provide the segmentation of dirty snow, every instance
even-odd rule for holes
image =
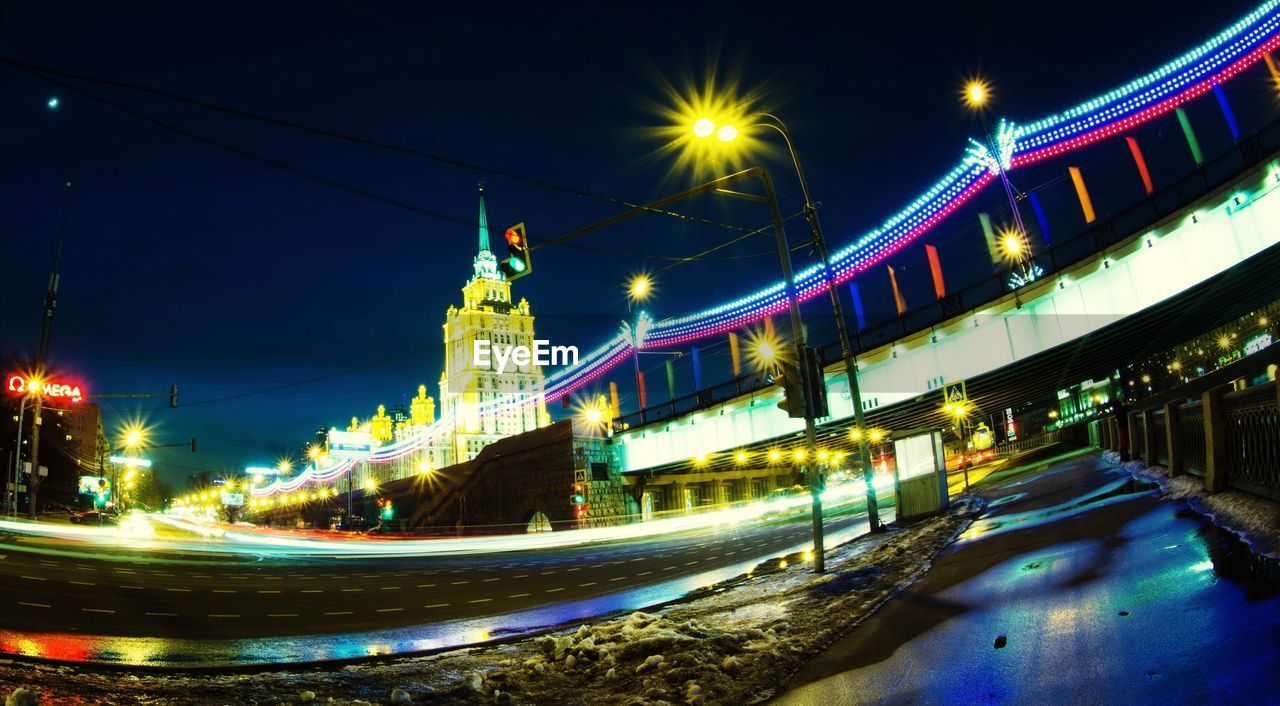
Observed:
[[[927,571],[937,553],[968,527],[983,503],[966,495],[943,516],[858,539],[828,553],[827,572],[819,577],[800,554],[763,562],[747,575],[697,592],[686,601],[651,612],[639,612],[501,645],[460,649],[422,657],[348,665],[340,669],[292,668],[288,671],[248,674],[132,674],[0,661],[0,685],[25,686],[41,691],[41,704],[153,704],[182,702],[191,704],[370,703],[459,703],[740,704],[764,701],[810,657],[842,636],[888,599]]]
[[[1254,552],[1273,558],[1280,558],[1280,504],[1243,491],[1231,489],[1212,495],[1206,494],[1202,478],[1187,474],[1171,477],[1165,466],[1149,466],[1142,460],[1123,461],[1117,453],[1105,450],[1102,455],[1107,461],[1121,466],[1131,474],[1152,480],[1159,484],[1163,494],[1171,499],[1186,501],[1192,509],[1210,518],[1214,523],[1239,535]]]

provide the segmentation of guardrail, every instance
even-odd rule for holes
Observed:
[[[1034,260],[1044,271],[1042,279],[1071,267],[1099,252],[1138,234],[1160,220],[1184,210],[1205,195],[1229,184],[1243,172],[1263,162],[1280,150],[1280,119],[1270,123],[1164,189],[1107,218],[1035,255]],[[908,336],[929,330],[1011,293],[1008,283],[1013,272],[1011,267],[924,306],[910,310],[889,321],[849,332],[853,354],[858,355]],[[694,393],[615,418],[612,423],[615,432],[665,420],[771,387],[764,373],[749,373],[726,382],[701,389]],[[819,356],[824,367],[841,362],[841,350],[837,340],[819,346]]]
[[[1203,478],[1206,490],[1213,494],[1229,487],[1280,501],[1280,387],[1274,379],[1251,387],[1243,385],[1253,375],[1241,375],[1224,384],[1222,374],[1197,380],[1135,404],[1136,409],[1128,415],[1129,431],[1127,448],[1121,444],[1116,418],[1097,420],[1091,423],[1093,437],[1099,446],[1118,451],[1127,450],[1132,457],[1167,467],[1172,475],[1189,474]],[[1233,371],[1238,374],[1259,367],[1256,361]],[[1217,372],[1232,372],[1230,366]],[[1199,399],[1183,400],[1198,395]]]

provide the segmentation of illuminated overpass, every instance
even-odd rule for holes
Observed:
[[[1125,214],[1054,249],[1082,251],[1083,256],[1031,285],[923,329],[860,354],[859,365],[863,399],[872,426],[943,426],[941,388],[943,383],[980,378],[1037,359],[1078,355],[1080,346],[1104,332],[1121,330],[1130,317],[1159,315],[1162,303],[1203,299],[1205,286],[1280,241],[1280,168],[1271,160],[1260,160],[1201,199],[1125,236],[1115,220],[1135,217]],[[614,437],[624,473],[690,464],[690,460],[802,434],[803,420],[790,418],[775,406],[782,391],[769,386],[664,421],[632,426],[616,432]],[[842,364],[835,364],[826,375],[831,415],[818,423],[842,427],[850,424],[853,412]],[[1280,126],[1273,125],[1257,137],[1273,151],[1280,146]],[[1276,295],[1256,280],[1238,283],[1268,301]],[[1124,362],[1123,351],[1116,349],[1109,362],[1093,366],[1108,370]],[[1150,201],[1150,214],[1159,215],[1159,194]],[[1041,370],[1036,381],[1044,384],[1053,372]],[[1223,316],[1230,315],[1225,304],[1213,308]],[[1200,330],[1213,324],[1196,318]],[[1233,294],[1243,307],[1253,304]]]

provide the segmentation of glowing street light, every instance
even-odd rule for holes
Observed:
[[[715,122],[709,118],[705,117],[699,119],[693,124],[692,129],[694,135],[700,138],[708,138],[715,132],[716,128]]]
[[[631,301],[642,301],[648,298],[652,294],[653,288],[653,284],[651,278],[646,274],[641,274],[632,278],[628,286],[628,296]]]
[[[1020,233],[1011,230],[1003,233],[1001,237],[1000,244],[1001,248],[1008,259],[1019,260],[1024,256],[1026,249],[1024,239]]]
[[[47,107],[51,110],[56,110],[60,105],[60,100],[57,96],[53,96],[48,99],[47,103]]]
[[[991,95],[991,91],[989,85],[984,81],[980,79],[972,79],[965,84],[962,94],[965,103],[969,108],[977,110],[985,107],[989,100]]]

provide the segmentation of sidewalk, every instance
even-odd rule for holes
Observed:
[[[1280,599],[1275,562],[1250,553],[1234,535],[1220,530],[1181,503],[1161,499],[1154,483],[1139,481],[1092,453],[1059,460],[1043,471],[1003,478],[992,473],[993,484],[979,492],[991,503],[985,515],[938,557],[929,573],[800,670],[776,701],[782,704],[927,703],[1015,703],[1276,702],[1275,675],[1280,667]]]

